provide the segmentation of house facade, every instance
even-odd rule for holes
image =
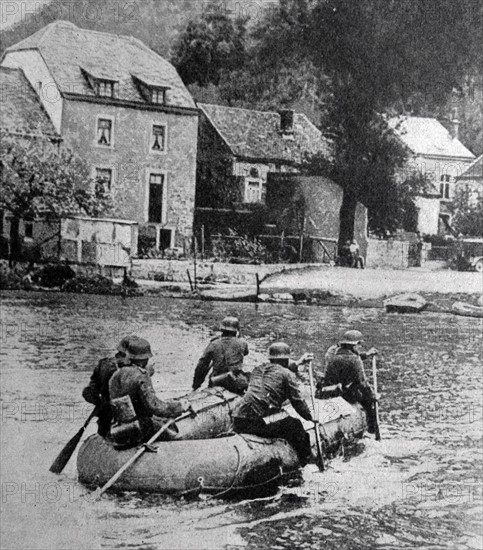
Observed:
[[[424,192],[419,195],[415,202],[418,211],[417,230],[423,234],[433,235],[447,233],[451,224],[451,215],[449,207],[454,197],[457,180],[467,169],[475,159],[475,155],[462,144],[458,137],[458,120],[451,120],[449,131],[436,118],[414,117],[398,117],[390,120],[389,125],[409,151],[410,155],[404,170],[399,174],[400,179],[404,179],[413,173],[419,173],[425,175],[428,180],[428,185]]]
[[[56,21],[5,51],[1,61],[3,67],[20,68],[36,93],[53,126],[66,145],[90,164],[93,179],[100,181],[110,190],[115,206],[111,216],[140,223],[145,246],[152,248],[186,247],[187,239],[191,239],[194,209],[198,120],[198,109],[173,66],[137,39],[82,29],[69,22]]]
[[[289,110],[277,112],[267,112],[199,103],[200,115],[198,158],[198,178],[199,192],[197,196],[197,206],[209,206],[213,204],[213,194],[218,200],[218,206],[229,206],[229,204],[265,204],[268,174],[298,173],[305,157],[318,153],[329,154],[329,148],[320,131],[305,115]],[[205,185],[208,181],[229,186],[217,195],[217,190]]]

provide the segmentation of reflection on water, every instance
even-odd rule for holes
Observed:
[[[387,315],[381,310],[273,305],[228,304],[164,299],[107,297],[53,294],[5,294],[2,299],[1,398],[2,549],[75,549],[126,548],[151,549],[248,547],[253,548],[482,548],[481,526],[482,498],[482,433],[481,320],[429,313],[409,316]],[[223,502],[208,498],[190,502],[152,495],[111,495],[93,504],[88,491],[76,483],[75,456],[60,477],[47,472],[55,455],[82,424],[90,409],[79,396],[97,359],[110,353],[123,334],[135,333],[151,341],[157,370],[152,382],[163,396],[181,395],[190,389],[194,364],[223,315],[238,314],[249,345],[248,368],[263,360],[269,342],[282,338],[291,344],[296,356],[311,350],[319,359],[343,331],[353,327],[363,331],[367,345],[380,348],[379,383],[381,394],[382,443],[366,437],[352,456],[335,458],[323,475],[306,466],[303,486],[283,489],[273,499],[251,502]]]

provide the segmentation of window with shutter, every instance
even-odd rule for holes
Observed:
[[[151,146],[151,150],[154,151],[161,152],[165,151],[166,145],[166,127],[163,125],[153,125],[152,129]]]
[[[104,189],[109,191],[111,190],[112,182],[112,169],[104,168],[96,168],[96,180],[104,185]]]
[[[100,145],[110,146],[112,138],[112,121],[109,119],[99,118],[97,126],[97,144]]]

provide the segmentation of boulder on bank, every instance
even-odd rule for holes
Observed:
[[[424,309],[427,305],[427,300],[420,295],[413,293],[407,293],[391,297],[391,298],[384,300],[384,304],[385,308],[388,313],[418,313]]]

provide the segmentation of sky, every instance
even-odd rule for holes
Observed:
[[[0,0],[0,30],[6,29],[25,18],[29,14],[37,14],[42,6],[50,2],[50,0]]]

